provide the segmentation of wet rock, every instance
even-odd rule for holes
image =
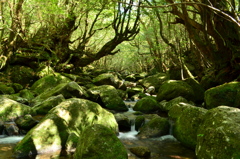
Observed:
[[[37,105],[33,107],[33,111],[37,113],[36,114],[44,115],[48,113],[51,109],[59,104],[65,100],[65,99],[62,94],[59,95],[50,97],[38,105]]]
[[[116,113],[118,114],[114,114],[114,116],[117,122],[119,127],[119,131],[130,131],[131,127],[131,123],[127,116],[124,115],[124,114]]]
[[[194,149],[195,149],[197,142],[197,137],[198,133],[197,133],[199,126],[203,121],[204,115],[206,114],[207,110],[205,109],[193,106],[188,106],[184,108],[179,117],[177,117],[176,121],[173,126],[173,136],[184,145],[189,148]]]
[[[191,86],[186,83],[187,82],[181,81],[173,80],[169,80],[165,82],[164,82],[160,87],[158,91],[157,98],[158,101],[166,100],[168,101],[180,96],[181,96],[186,99],[190,101],[196,101],[195,97],[194,92]]]
[[[143,125],[140,129],[140,131],[138,135],[139,138],[147,138],[158,137],[169,134],[170,125],[167,119],[165,118],[160,117],[158,116],[159,117],[155,117],[150,120],[150,121],[145,123],[145,125]]]
[[[180,103],[181,102],[188,103],[188,101],[184,98],[180,96],[178,97],[177,97],[173,99],[168,102],[164,101],[161,101],[161,103],[159,105],[160,110],[163,111],[168,112],[171,108],[173,106]]]
[[[211,88],[206,91],[205,92],[204,98],[207,110],[208,109],[214,108],[221,105],[226,105],[228,106],[240,108],[240,82],[231,82],[215,87]]]
[[[158,102],[157,102],[155,97],[150,96],[146,96],[148,97],[145,97],[141,99],[138,101],[137,102],[133,108],[133,110],[142,112],[143,113],[152,113],[158,110],[159,109],[158,104]]]
[[[82,133],[86,128],[86,127],[90,126],[94,124],[100,124],[105,126],[109,128],[114,134],[118,132],[118,126],[113,114],[109,112],[104,109],[98,104],[88,100],[75,98],[70,98],[72,99],[68,99],[52,109],[37,125],[28,132],[21,142],[17,144],[14,150],[15,157],[21,157],[28,156],[30,152],[31,154],[45,153],[62,149],[66,144],[68,137],[71,133],[75,133],[82,138]]]
[[[128,149],[134,154],[139,157],[145,157],[143,158],[147,157],[150,157],[151,155],[151,153],[148,147],[138,146],[140,147],[133,147]]]
[[[142,93],[144,92],[144,88],[142,86],[138,85],[127,89],[128,96],[131,98],[133,96],[137,94]]]
[[[135,120],[135,129],[138,131],[145,123],[145,117],[141,115],[142,116],[137,116]]]
[[[87,159],[128,159],[127,152],[124,146],[120,140],[117,137],[113,131],[102,125],[96,124],[92,126],[90,126],[83,132],[82,136],[79,140],[78,145],[76,151],[74,155],[74,159],[86,158]]]
[[[15,121],[18,127],[25,130],[29,130],[34,127],[34,126],[38,124],[38,121],[34,119],[33,118],[32,116],[28,114],[28,115],[23,116],[25,117],[21,117],[19,118]]]
[[[15,122],[5,122],[4,125],[4,131],[5,131],[7,135],[11,136],[15,135],[19,135],[19,129],[16,124]]]
[[[240,110],[236,108],[232,108],[227,106],[219,106],[219,107],[209,110],[205,115],[203,119],[203,123],[199,126],[199,128],[197,132],[197,145],[195,150],[197,157],[198,158],[202,158],[225,159],[229,158],[233,159],[237,159],[240,158],[240,144],[239,140],[240,124]]]
[[[115,87],[108,85],[103,85],[101,86],[97,86],[89,89],[88,92],[92,100],[97,102],[104,107],[111,110],[120,111],[127,111],[128,109],[127,107],[120,96],[119,96],[117,91]]]

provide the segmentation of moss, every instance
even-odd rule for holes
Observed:
[[[150,113],[155,111],[158,110],[158,102],[157,102],[155,97],[150,96],[146,96],[148,97],[145,97],[141,99],[137,102],[133,108],[133,110],[138,111],[140,111],[144,113]]]

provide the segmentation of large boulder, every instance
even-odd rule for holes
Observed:
[[[169,101],[170,102],[163,101],[159,103],[159,107],[161,111],[163,111],[168,112],[171,108],[173,106],[182,102],[187,103],[189,102],[184,98],[180,96],[178,97],[177,97]]]
[[[103,85],[111,85],[115,87],[116,88],[124,87],[123,86],[123,81],[122,81],[115,75],[111,73],[104,73],[97,76],[98,77],[93,78],[92,82],[96,85],[98,86]]]
[[[38,95],[44,92],[53,88],[62,83],[68,83],[72,81],[68,78],[58,73],[54,73],[56,74],[52,74],[44,77],[38,80],[31,86],[31,90],[35,92]]]
[[[75,154],[74,155],[74,159],[124,159],[128,159],[127,151],[126,150],[124,146],[113,131],[105,126],[97,124],[90,126],[82,133],[82,135],[80,139],[79,139]]]
[[[141,99],[138,101],[137,102],[133,108],[133,110],[142,112],[143,113],[152,113],[158,110],[159,109],[158,106],[159,105],[157,101],[156,102],[156,98],[151,96],[146,96],[148,97],[145,97]]]
[[[44,115],[48,113],[51,109],[59,104],[65,100],[65,99],[62,94],[59,95],[50,97],[42,102],[42,103],[39,104],[34,106],[33,109],[34,112],[39,115]]]
[[[114,87],[110,85],[104,85],[100,86],[96,86],[89,89],[88,92],[92,100],[97,102],[104,107],[111,110],[122,111],[127,111],[128,109],[127,107],[120,96],[119,96],[118,92],[115,87]]]
[[[138,81],[139,83],[140,84],[146,88],[150,88],[148,87],[152,86],[156,89],[154,90],[158,90],[161,85],[164,81],[169,80],[169,76],[165,73],[157,73],[157,74],[150,76],[147,77]]]
[[[136,135],[140,138],[147,138],[158,137],[169,134],[170,126],[170,125],[167,119],[165,118],[163,118],[159,116],[153,118],[152,119],[140,128],[140,131],[138,135]]]
[[[197,137],[198,133],[197,133],[199,126],[203,121],[203,118],[207,111],[208,110],[198,107],[192,106],[188,106],[184,108],[184,109],[181,113],[181,114],[176,120],[176,121],[173,126],[173,136],[184,145],[192,149],[195,149],[197,142]]]
[[[8,98],[1,96],[0,97],[0,116],[2,120],[7,121],[12,121],[12,120],[17,118],[21,116],[23,116],[27,114],[31,114],[32,112],[32,108],[28,106],[17,102]]]
[[[117,133],[118,131],[118,126],[113,114],[109,112],[104,109],[98,104],[85,99],[71,98],[61,103],[50,111],[37,125],[28,132],[21,142],[18,143],[14,149],[14,153],[16,157],[22,157],[27,156],[30,154],[35,154],[44,153],[61,149],[66,146],[65,145],[69,135],[72,133],[76,133],[80,139],[85,128],[94,124],[100,124],[105,126],[109,128],[112,132]]]
[[[205,90],[205,95],[204,97],[207,110],[208,109],[214,108],[221,105],[226,105],[228,106],[240,108],[240,82],[231,82],[215,87],[211,88],[206,91]]]
[[[197,145],[195,150],[196,154],[199,159],[209,159],[207,158],[216,159],[225,159],[229,158],[234,159],[239,159],[240,157],[240,144],[239,140],[240,138],[239,134],[240,130],[240,109],[228,107],[229,106],[219,106],[219,107],[211,109],[205,114],[203,123],[199,126],[199,128],[197,132],[198,136],[197,139]]]
[[[66,99],[69,98],[75,97],[80,98],[84,98],[88,97],[88,95],[86,91],[80,86],[75,82],[74,81],[70,81],[72,82],[58,84],[58,85],[50,90],[47,90],[42,93],[32,100],[33,104],[32,102],[33,105],[38,104],[43,101],[52,96],[54,96],[62,94]]]
[[[167,101],[175,98],[181,96],[189,101],[193,101],[193,103],[196,99],[195,98],[194,92],[191,86],[186,83],[186,82],[178,80],[169,80],[165,82],[160,86],[157,96],[157,99],[158,101],[167,100]]]

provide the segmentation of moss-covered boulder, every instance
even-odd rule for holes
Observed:
[[[240,82],[231,82],[215,87],[211,88],[206,91],[205,92],[204,97],[205,103],[206,108],[209,109],[214,108],[221,105],[226,105],[228,106],[240,108]]]
[[[83,133],[80,139],[79,140],[78,145],[76,151],[74,155],[74,159],[128,159],[127,151],[122,143],[117,137],[115,133],[110,129],[105,126],[97,124],[94,125],[90,126],[83,132]]]
[[[22,104],[10,99],[3,96],[0,96],[0,118],[4,121],[12,121],[12,120],[17,118],[21,116],[23,116],[27,114],[31,114],[32,112],[32,108],[26,105]]]
[[[34,126],[38,124],[38,121],[33,118],[30,114],[28,114],[24,116],[19,118],[15,121],[18,127],[21,129],[27,130],[27,131],[34,127]]]
[[[58,84],[58,85],[50,90],[47,90],[42,93],[32,100],[33,104],[33,105],[38,104],[43,101],[52,96],[54,96],[62,94],[66,99],[69,98],[75,97],[80,98],[84,98],[88,97],[88,95],[86,91],[80,86],[75,82],[74,81],[70,81],[72,82]]]
[[[14,94],[15,92],[15,91],[12,87],[8,86],[3,83],[0,83],[0,94]]]
[[[97,76],[98,77],[93,78],[92,82],[96,85],[98,86],[103,85],[111,85],[115,87],[116,88],[121,88],[119,87],[123,86],[123,82],[118,78],[119,77],[111,73],[104,73]]]
[[[140,93],[144,93],[144,88],[142,86],[138,85],[136,86],[127,88],[127,93],[129,98],[130,96],[130,98],[135,95]]]
[[[168,80],[161,85],[157,94],[157,99],[158,101],[167,100],[167,101],[175,98],[181,96],[189,101],[193,101],[193,103],[196,99],[195,98],[194,92],[191,86],[186,83],[186,82],[178,80]]]
[[[114,114],[114,116],[118,124],[120,132],[121,131],[130,131],[131,129],[131,122],[129,118],[125,115],[121,113],[118,113]]]
[[[68,78],[58,73],[54,73],[56,74],[52,74],[44,77],[38,80],[31,86],[31,90],[35,92],[38,95],[53,88],[62,83],[68,83],[72,81]]]
[[[155,97],[150,96],[146,96],[148,97],[145,97],[141,99],[138,101],[137,102],[133,108],[133,110],[142,112],[143,113],[151,113],[157,111],[159,109],[158,104],[158,102],[157,102]]]
[[[153,118],[148,122],[140,128],[140,131],[138,135],[136,135],[140,138],[147,138],[158,137],[169,134],[170,126],[170,125],[167,119],[165,118],[163,118],[159,116]]]
[[[145,117],[142,115],[140,115],[136,117],[135,120],[135,130],[138,131],[145,123]]]
[[[165,73],[157,73],[157,74],[150,76],[147,77],[138,81],[139,83],[140,84],[146,88],[150,88],[148,87],[153,86],[155,88],[156,92],[164,81],[169,80],[169,76]]]
[[[94,124],[99,124],[103,125],[107,127],[114,133],[118,133],[118,126],[113,114],[112,114],[104,109],[96,103],[90,101],[85,99],[71,98],[61,103],[57,106],[52,109],[37,125],[28,132],[21,142],[17,144],[14,150],[15,157],[20,157],[27,156],[31,153],[32,154],[45,153],[45,152],[54,151],[58,150],[64,147],[68,138],[69,134],[76,133],[81,139],[82,133],[85,129],[85,128]]]
[[[161,101],[159,105],[159,107],[161,111],[165,111],[168,112],[171,108],[173,106],[180,103],[181,102],[187,103],[188,101],[184,98],[180,96],[178,97],[177,97],[173,99],[168,102]]]
[[[206,114],[207,110],[205,109],[193,106],[189,106],[185,108],[184,109],[181,114],[177,119],[173,126],[173,136],[184,145],[192,149],[195,149],[197,142],[197,137],[198,133],[197,133],[199,126],[203,121],[204,115]]]
[[[88,93],[89,95],[92,100],[97,102],[104,107],[111,110],[122,111],[127,111],[128,109],[127,107],[120,96],[119,96],[118,92],[115,87],[114,87],[110,85],[101,85],[103,86],[98,86],[90,88],[88,91]]]
[[[30,101],[34,98],[34,94],[31,90],[25,89],[24,89],[19,92],[19,96],[28,100],[29,101]]]
[[[236,108],[232,108],[227,106],[219,106],[219,107],[209,110],[204,117],[204,121],[203,122],[199,127],[198,131],[197,132],[198,135],[197,140],[197,145],[195,151],[198,158],[203,159],[201,158],[208,159],[206,158],[219,159],[225,159],[229,158],[234,159],[239,159],[240,157],[240,144],[239,140],[240,138],[239,134],[240,130],[240,110]]]
[[[194,92],[194,96],[196,100],[195,101],[196,103],[201,104],[204,102],[204,94],[205,90],[200,84],[198,81],[192,78],[189,78],[185,80],[184,81],[191,86]]]
[[[34,106],[33,109],[34,112],[39,115],[44,115],[48,113],[51,109],[59,104],[65,100],[65,99],[62,94],[59,95],[50,97],[42,102],[42,103],[39,104]]]
[[[171,106],[168,112],[168,116],[170,120],[175,121],[181,116],[183,111],[187,108],[192,107],[193,105],[186,103],[182,102],[178,102],[180,103],[177,103]]]

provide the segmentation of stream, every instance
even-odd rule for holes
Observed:
[[[135,126],[136,125],[132,124],[131,129],[131,131],[127,132],[120,132],[118,136],[118,137],[122,142],[127,149],[128,151],[128,159],[140,159],[133,154],[128,150],[129,148],[134,147],[141,146],[148,147],[151,152],[151,157],[148,159],[196,159],[196,156],[193,150],[186,148],[171,135],[167,135],[156,138],[144,139],[138,139],[136,135],[139,133],[135,130]],[[12,151],[17,142],[21,141],[24,136],[12,136],[0,135],[0,159],[15,159],[11,156],[13,155]],[[59,155],[60,153],[61,152],[57,152],[53,154],[44,154],[38,155],[31,159],[71,159],[74,157],[64,154]],[[125,104],[129,106],[129,111],[125,113],[131,117],[131,114],[135,113],[132,109],[132,108],[135,103],[136,102],[125,102],[127,103]]]

